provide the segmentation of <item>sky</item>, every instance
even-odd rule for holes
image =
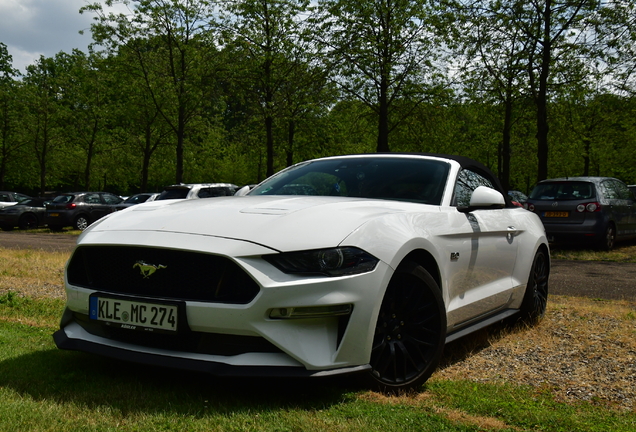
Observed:
[[[0,0],[0,42],[4,43],[13,59],[13,67],[24,74],[26,66],[35,63],[40,56],[53,57],[61,51],[69,53],[75,48],[87,53],[91,40],[90,26],[95,15],[91,13],[80,14],[79,9],[87,4],[104,1],[100,0]],[[79,34],[80,30],[84,30],[84,35]]]

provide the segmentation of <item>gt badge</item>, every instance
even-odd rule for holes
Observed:
[[[166,268],[167,266],[159,264],[159,265],[148,264],[142,261],[138,261],[133,265],[133,269],[138,267],[144,279],[148,278],[157,271],[157,270]]]

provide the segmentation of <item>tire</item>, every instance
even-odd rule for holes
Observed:
[[[549,261],[545,250],[539,249],[536,254],[533,261],[523,301],[520,310],[521,320],[526,323],[532,325],[536,324],[544,315],[546,311],[549,287]]]
[[[39,225],[38,219],[36,215],[32,213],[24,213],[20,218],[18,224],[19,228],[24,230],[33,229],[37,228]]]
[[[83,215],[80,215],[75,219],[73,227],[77,230],[83,231],[84,230],[90,225],[90,223],[87,217]]]
[[[608,251],[612,250],[614,247],[616,239],[616,229],[613,223],[609,223],[605,231],[603,237],[599,241],[598,248],[599,250]]]
[[[381,305],[375,331],[370,362],[373,370],[360,376],[366,386],[383,392],[394,393],[415,388],[424,383],[436,369],[444,348],[446,333],[446,312],[441,292],[436,282],[424,268],[412,262],[404,262],[397,270],[390,282]]]

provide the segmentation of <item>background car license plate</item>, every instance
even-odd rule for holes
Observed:
[[[545,212],[545,217],[567,217],[569,216],[569,212],[565,211],[559,211],[561,212],[555,211],[549,211]]]
[[[91,319],[101,321],[118,324],[123,328],[128,328],[134,330],[145,330],[156,329],[172,331],[177,331],[177,319],[178,309],[176,305],[131,301],[105,297],[91,296],[89,303],[89,315]]]

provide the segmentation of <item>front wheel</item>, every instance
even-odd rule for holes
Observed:
[[[38,219],[36,215],[32,213],[25,213],[20,217],[19,224],[19,228],[24,230],[33,229],[37,228],[39,224],[38,223]]]
[[[444,348],[446,333],[446,313],[443,299],[438,285],[428,272],[421,266],[411,262],[406,262],[399,267],[390,282],[381,305],[375,331],[370,362],[372,370],[362,377],[367,385],[375,389],[386,392],[395,392],[414,388],[424,383],[436,369]]]
[[[520,310],[522,320],[530,324],[535,324],[545,313],[547,305],[548,294],[549,266],[549,260],[545,250],[541,249],[537,251],[533,261],[523,301]]]

